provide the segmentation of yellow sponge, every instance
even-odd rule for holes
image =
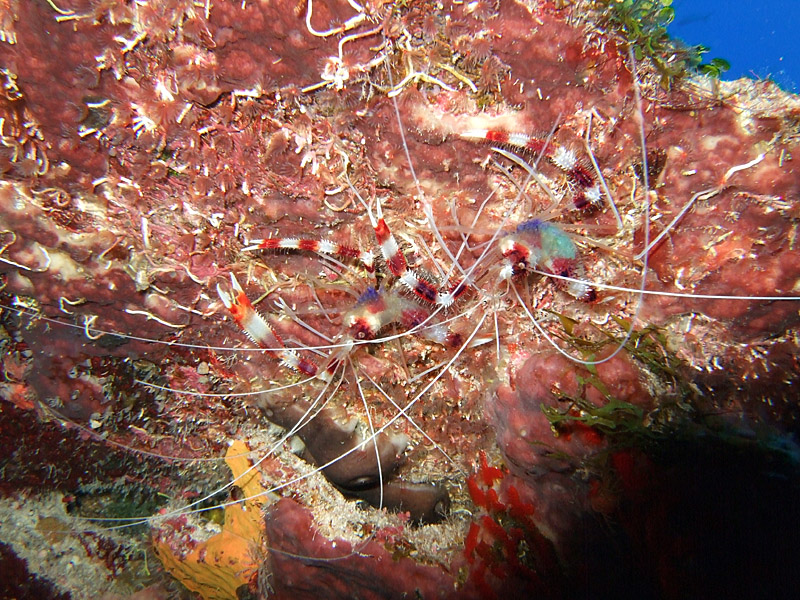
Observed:
[[[186,554],[175,552],[166,541],[154,541],[154,551],[166,570],[177,579],[188,589],[200,595],[205,600],[237,600],[236,589],[251,580],[258,568],[260,549],[264,541],[263,523],[261,507],[267,502],[266,495],[261,495],[265,489],[260,485],[258,472],[254,469],[235,482],[247,498],[258,496],[238,504],[225,507],[222,531],[205,541]],[[229,448],[225,459],[235,478],[242,476],[252,465],[247,457],[249,449],[243,441],[236,441]]]

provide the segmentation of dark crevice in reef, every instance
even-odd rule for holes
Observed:
[[[9,546],[0,541],[0,598],[37,598],[57,600],[69,600],[72,596],[67,593],[60,593],[53,587],[51,583],[30,572],[25,560],[17,556]]]
[[[410,483],[399,480],[396,475],[403,461],[400,455],[406,444],[405,438],[379,434],[376,439],[378,461],[374,444],[362,444],[362,437],[359,432],[336,421],[328,410],[323,408],[310,419],[306,418],[310,405],[304,401],[294,400],[285,404],[275,404],[265,409],[268,420],[289,430],[303,420],[307,421],[296,434],[305,444],[304,458],[313,464],[320,466],[332,463],[322,470],[326,478],[347,498],[362,500],[375,507],[383,507],[394,512],[408,512],[412,522],[419,524],[439,522],[447,516],[450,506],[449,493],[444,486],[434,483]]]
[[[800,560],[800,544],[795,533],[800,525],[800,474],[797,463],[781,451],[755,443],[745,445],[718,439],[671,439],[647,449],[625,449],[627,467],[618,464],[623,499],[615,511],[603,518],[598,513],[585,513],[562,538],[562,554],[572,590],[569,597],[661,599],[698,598],[782,598],[800,583],[796,566]]]

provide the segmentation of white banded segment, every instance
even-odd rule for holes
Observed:
[[[250,339],[263,348],[273,350],[278,350],[283,347],[283,343],[266,320],[252,305],[235,276],[231,273],[230,277],[231,281],[232,294],[223,289],[221,285],[217,283],[217,291],[221,300],[238,326],[247,334]]]
[[[281,364],[295,371],[311,377],[318,376],[318,367],[313,361],[303,358],[297,351],[286,348],[282,340],[267,321],[253,306],[235,276],[230,274],[232,292],[225,291],[219,283],[217,287],[218,295],[236,323],[253,342],[280,360]],[[327,381],[329,374],[325,372],[319,374],[320,378]]]
[[[571,150],[562,146],[558,146],[551,156],[552,163],[564,172],[570,172],[577,166],[577,158],[573,150]]]

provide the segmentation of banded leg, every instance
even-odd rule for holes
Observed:
[[[415,270],[408,267],[407,261],[390,229],[381,215],[380,205],[378,205],[378,219],[367,206],[367,211],[376,235],[383,259],[390,273],[397,278],[399,282],[419,300],[426,304],[447,308],[451,306],[454,302],[467,288],[466,284],[459,280],[442,289],[438,288],[427,278],[418,274]]]
[[[271,238],[262,240],[252,240],[250,245],[244,248],[243,251],[264,250],[293,250],[306,251],[325,256],[332,256],[345,259],[358,260],[368,272],[372,273],[375,269],[374,256],[371,251],[361,251],[353,247],[333,242],[329,240],[318,240],[295,238]]]
[[[282,365],[310,377],[318,377],[326,381],[330,380],[327,371],[320,372],[318,367],[314,362],[303,357],[294,350],[285,347],[284,342],[268,322],[252,305],[235,276],[231,274],[231,292],[224,290],[221,285],[217,285],[218,295],[236,323],[248,336],[251,340],[270,354],[279,359]]]
[[[565,174],[569,183],[573,190],[572,204],[580,210],[593,206],[601,206],[603,194],[600,184],[592,171],[584,162],[580,161],[574,151],[563,146],[558,146],[527,134],[494,130],[476,130],[465,131],[460,136],[465,139],[485,141],[502,145],[508,145],[538,155],[542,155]]]

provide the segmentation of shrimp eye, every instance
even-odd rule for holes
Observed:
[[[350,329],[350,333],[353,339],[359,340],[372,339],[372,333],[367,324],[359,319],[352,324]]]

